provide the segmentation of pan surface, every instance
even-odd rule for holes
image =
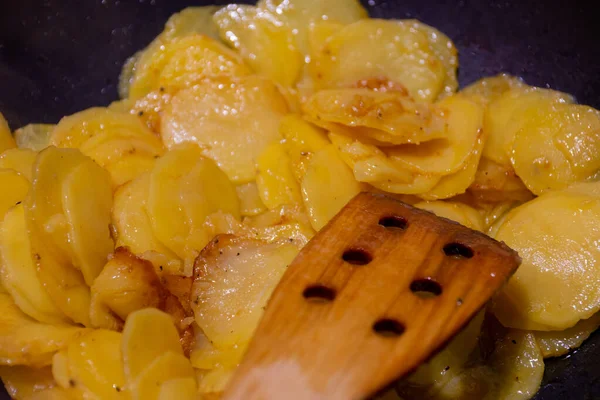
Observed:
[[[167,0],[0,0],[0,109],[14,129],[32,122],[56,123],[62,116],[96,105],[106,105],[117,98],[118,75],[125,59],[143,47],[159,33],[168,17],[186,6],[212,4],[225,4],[231,1]],[[548,0],[544,1],[522,0],[489,1],[485,0],[370,0],[364,3],[373,18],[416,18],[443,31],[455,42],[460,54],[459,82],[463,86],[481,77],[503,72],[523,77],[528,84],[560,90],[574,95],[580,103],[600,108],[600,26],[597,22],[600,12],[595,2]],[[562,358],[547,360],[543,384],[535,400],[600,399],[600,332],[596,332],[580,349]],[[0,399],[9,399],[6,394],[0,392]]]

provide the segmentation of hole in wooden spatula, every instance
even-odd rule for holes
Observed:
[[[347,250],[342,254],[342,259],[348,263],[355,265],[366,265],[372,261],[372,257],[367,251],[363,249],[352,248]]]
[[[304,290],[303,294],[304,298],[312,302],[319,303],[324,303],[332,301],[335,299],[336,295],[335,291],[332,289],[322,285],[315,285],[308,287]]]
[[[453,242],[445,245],[443,249],[446,256],[461,258],[469,258],[473,257],[473,250],[468,246],[461,243]]]
[[[376,322],[373,326],[373,331],[381,336],[388,337],[396,337],[401,335],[405,331],[405,327],[398,321],[393,319],[389,319],[381,319]]]
[[[405,230],[408,226],[408,223],[406,219],[402,217],[396,216],[384,216],[386,217],[382,217],[379,221],[379,225],[380,225],[386,228]]]
[[[424,299],[428,298],[432,298],[438,296],[442,293],[442,288],[440,284],[435,281],[431,279],[420,279],[412,282],[410,286],[410,290],[417,296]]]

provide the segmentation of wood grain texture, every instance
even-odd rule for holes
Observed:
[[[274,292],[243,361],[224,394],[225,399],[361,399],[410,372],[439,349],[464,326],[514,272],[520,263],[518,255],[505,245],[456,223],[412,207],[385,195],[360,193],[309,242],[291,264]],[[422,297],[410,289],[429,289],[429,296]],[[371,261],[359,266],[343,259],[355,262]],[[348,250],[355,251],[354,257],[348,257]],[[306,299],[305,294],[318,296]]]

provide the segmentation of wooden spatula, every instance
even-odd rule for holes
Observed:
[[[309,242],[291,264],[274,292],[245,356],[224,395],[224,399],[286,399],[359,399],[370,395],[410,372],[438,350],[472,318],[518,267],[521,258],[510,248],[480,233],[383,195],[360,193],[324,228]]]

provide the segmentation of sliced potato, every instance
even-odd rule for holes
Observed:
[[[303,110],[311,119],[314,123],[328,129],[331,123],[341,124],[350,128],[361,139],[372,140],[385,145],[395,145],[409,143],[419,143],[438,138],[446,137],[446,121],[443,114],[443,110],[436,107],[415,102],[405,95],[397,92],[374,91],[367,89],[337,89],[317,91],[303,106]],[[360,130],[352,127],[367,128]]]
[[[76,268],[81,270],[87,284],[91,285],[102,269],[107,260],[108,255],[112,252],[113,244],[109,230],[109,225],[111,221],[112,195],[110,176],[106,171],[88,159],[75,167],[62,183],[62,204],[66,220],[69,225],[69,240],[74,257],[73,264]]]
[[[516,172],[526,185],[534,194],[539,195],[549,190],[562,189],[573,183],[595,178],[600,170],[600,112],[588,106],[568,104],[552,104],[537,109],[528,121],[521,128],[516,135],[512,149],[512,162]]]
[[[299,186],[293,175],[291,160],[286,151],[284,145],[277,143],[273,143],[267,147],[263,153],[257,158],[257,173],[256,182],[261,200],[270,210],[286,204],[297,204],[301,203],[302,199]]]
[[[536,331],[532,332],[534,335],[538,345],[544,358],[555,357],[561,356],[578,347],[600,326],[600,314],[596,313],[588,319],[582,320],[572,327],[563,331]]]
[[[482,215],[475,209],[465,204],[457,202],[436,201],[426,202],[415,203],[415,207],[430,211],[441,217],[450,219],[472,229],[480,231],[485,231],[485,226]]]
[[[516,174],[512,167],[500,164],[481,157],[473,183],[469,186],[468,191],[477,199],[484,202],[491,202],[526,201],[531,200],[534,196]]]
[[[226,388],[229,381],[232,377],[236,368],[220,366],[209,371],[200,379],[198,391],[203,394],[203,397],[211,399],[219,399]]]
[[[7,169],[11,169],[17,172],[28,180],[32,181],[32,171],[34,162],[37,155],[35,151],[28,149],[14,148],[16,149],[9,149],[0,154],[0,170]]]
[[[22,205],[17,205],[9,210],[0,226],[0,269],[2,285],[12,297],[19,308],[29,316],[41,322],[50,323],[64,323],[68,321],[65,316],[54,304],[39,280],[34,262]]]
[[[24,366],[12,366],[8,367],[4,366],[0,368],[0,375],[4,384],[6,391],[12,399],[21,400],[76,400],[75,393],[73,390],[66,390],[57,386],[53,378],[51,368],[47,367],[39,368],[35,368]]]
[[[189,89],[183,90],[174,96],[162,119],[161,132],[163,140],[169,148],[180,142],[194,142],[203,147],[203,154],[212,159],[226,172],[232,182],[239,184],[254,180],[255,161],[267,145],[279,139],[278,129],[280,119],[287,111],[285,100],[274,85],[267,80],[254,76],[235,79],[224,77],[206,80]]]
[[[289,25],[285,25],[280,22],[277,14],[273,14],[268,10],[246,5],[230,4],[216,13],[213,20],[219,28],[221,39],[237,50],[252,69],[256,72],[263,75],[284,86],[292,86],[298,78],[304,62],[302,55],[297,48],[293,32]]]
[[[486,106],[497,99],[505,93],[512,90],[518,90],[527,86],[522,79],[503,73],[494,76],[482,78],[472,83],[460,91],[460,93],[475,101]]]
[[[377,19],[365,19],[345,26],[326,39],[324,43],[312,44],[310,53],[312,61],[311,76],[318,88],[352,87],[359,81],[372,78],[385,79],[404,86],[413,98],[423,101],[433,101],[444,91],[447,75],[443,64],[432,47],[428,33],[414,28],[412,21],[393,21]],[[373,43],[383,43],[383,46],[373,46]]]
[[[14,133],[14,135],[17,147],[21,149],[29,149],[35,151],[41,151],[49,145],[50,136],[56,125],[48,124],[30,124],[18,129]]]
[[[313,228],[318,231],[330,221],[346,204],[350,200],[361,191],[361,185],[354,177],[352,172],[340,157],[333,145],[329,145],[314,154],[307,166],[306,173],[302,181],[301,187],[304,204],[308,212]]]
[[[27,179],[14,170],[10,169],[0,169],[0,187],[2,187],[4,192],[0,198],[0,221],[2,220],[10,208],[22,202],[27,195],[30,189],[30,184]]]
[[[155,360],[166,353],[169,353],[183,356],[183,352],[179,339],[179,335],[172,319],[168,314],[153,308],[148,308],[133,312],[128,316],[123,330],[122,349],[125,376],[129,382],[136,380],[145,369],[150,367]]]
[[[158,356],[148,364],[144,370],[131,382],[131,391],[132,399],[137,400],[150,400],[159,399],[160,389],[163,384],[174,379],[185,378],[194,378],[194,371],[188,359],[182,355],[171,351],[166,351]]]
[[[239,203],[235,189],[223,171],[219,169],[213,161],[202,156],[202,151],[198,146],[188,143],[171,150],[158,160],[150,176],[148,210],[153,230],[157,238],[187,263],[191,264],[200,251],[211,239],[203,226],[207,216],[220,210],[231,214],[239,218]]]
[[[15,148],[16,144],[11,131],[7,122],[2,114],[0,112],[0,153],[1,153],[8,149]]]
[[[131,155],[125,157],[122,159],[106,166],[105,168],[110,174],[113,187],[117,188],[135,179],[140,176],[150,172],[154,167],[157,156],[153,157],[150,157],[146,155]]]
[[[219,39],[218,28],[213,21],[213,15],[220,8],[217,6],[210,5],[208,6],[188,7],[179,12],[174,14],[170,17],[165,25],[165,29],[160,35],[166,39],[172,39],[185,36],[192,34],[200,34],[208,36],[214,39]]]
[[[247,344],[263,312],[263,308],[286,268],[299,251],[298,244],[287,241],[268,242],[251,238],[237,237],[230,235],[219,235],[202,252],[196,262],[191,297],[196,322],[217,349],[228,349]],[[223,319],[224,315],[231,316]]]
[[[587,319],[600,309],[600,290],[597,277],[600,266],[600,250],[597,245],[600,235],[599,225],[600,207],[600,198],[567,192],[557,192],[546,194],[511,211],[497,230],[495,237],[519,252],[524,262],[493,302],[493,312],[503,325],[520,329],[546,330],[562,330],[572,327],[581,319]]]
[[[489,104],[485,117],[484,128],[488,137],[483,153],[484,157],[503,165],[510,165],[511,151],[516,133],[524,123],[531,119],[538,108],[551,104],[572,102],[573,100],[570,96],[560,92],[532,87],[521,87],[517,86],[507,91]]]
[[[306,171],[306,167],[314,152],[319,151],[330,143],[324,131],[295,114],[287,114],[281,121],[279,128],[279,132],[283,136],[284,140],[283,144],[287,153],[291,159],[292,171],[298,183],[300,183]]]
[[[318,0],[291,0],[287,1],[267,0],[259,0],[258,5],[259,9],[267,10],[278,17],[277,19],[290,28],[295,36],[297,45],[304,55],[308,54],[308,31],[312,25],[320,21],[330,21],[342,24],[348,24],[368,17],[367,11],[361,6],[360,1],[354,0],[330,0],[325,2]]]
[[[240,205],[240,212],[242,216],[252,216],[257,215],[263,212],[267,209],[265,205],[261,199],[257,185],[255,182],[251,182],[236,186],[236,190],[238,197]]]
[[[197,398],[196,394],[197,390],[196,385],[196,380],[192,377],[184,377],[182,378],[176,378],[163,382],[160,387],[157,400],[170,400],[174,399],[187,400],[194,400]]]
[[[128,393],[124,393],[125,385],[125,380],[121,350],[122,334],[108,330],[98,329],[85,334],[69,343],[66,354],[69,373],[69,382],[74,382],[77,387],[86,395],[103,399],[118,399],[129,398]]]
[[[40,323],[30,318],[19,309],[8,294],[0,294],[0,365],[23,365],[35,367],[42,367],[50,364],[54,353],[65,347],[68,343],[86,332],[84,328],[66,325],[52,325]]]

